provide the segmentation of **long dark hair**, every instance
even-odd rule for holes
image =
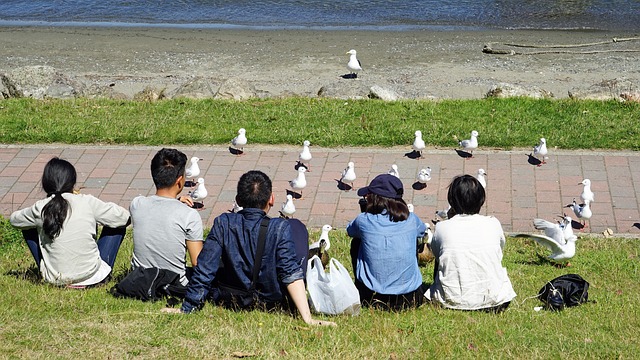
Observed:
[[[41,182],[42,186],[48,197],[53,195],[52,199],[42,208],[43,228],[46,235],[53,240],[60,234],[64,222],[71,210],[68,201],[62,195],[63,193],[72,192],[76,183],[77,174],[73,165],[65,160],[55,157],[50,160],[45,166]]]
[[[403,199],[397,199],[380,196],[374,193],[370,193],[366,195],[366,202],[367,202],[365,211],[372,214],[382,214],[385,209],[390,220],[393,222],[400,222],[408,219],[409,215],[409,211],[407,205]]]

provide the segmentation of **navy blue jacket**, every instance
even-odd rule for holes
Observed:
[[[217,217],[201,251],[182,306],[182,311],[187,313],[201,308],[209,294],[215,302],[218,292],[215,284],[221,283],[245,290],[250,288],[261,219],[266,216],[264,210],[248,208],[236,213],[226,213]],[[272,218],[269,223],[262,262],[256,289],[260,299],[268,303],[280,302],[284,299],[283,289],[289,284],[299,279],[303,279],[303,272],[297,259],[289,223],[286,219]]]

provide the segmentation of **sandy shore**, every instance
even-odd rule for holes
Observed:
[[[589,31],[415,31],[405,32],[280,30],[206,30],[151,28],[94,28],[0,27],[0,72],[28,65],[50,65],[66,73],[104,83],[115,83],[119,91],[132,95],[150,83],[171,90],[195,76],[204,76],[218,83],[232,77],[244,79],[256,87],[260,96],[315,96],[323,85],[357,80],[367,86],[377,85],[392,89],[407,98],[482,98],[493,84],[503,82],[538,87],[551,92],[558,98],[568,97],[568,91],[575,88],[586,88],[604,80],[623,79],[640,87],[640,52],[613,52],[593,54],[494,55],[481,53],[485,44],[494,43],[493,48],[507,48],[503,43],[534,44],[567,44],[590,43],[639,35]],[[347,50],[356,49],[365,71],[356,79],[341,79],[341,75],[346,74]],[[572,49],[574,51],[611,50],[615,49],[640,50],[640,40]],[[508,48],[519,52],[539,51],[544,49]]]

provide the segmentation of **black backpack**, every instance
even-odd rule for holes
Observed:
[[[588,293],[589,283],[580,276],[576,274],[567,274],[558,277],[548,282],[540,290],[537,297],[544,303],[546,308],[550,310],[561,310],[567,307],[571,307],[579,305],[588,301]]]
[[[186,287],[180,285],[179,281],[180,275],[176,273],[166,269],[137,267],[126,275],[125,277],[110,290],[111,294],[117,297],[126,297],[135,298],[144,301],[156,301],[166,297],[177,296],[183,299],[186,292]]]

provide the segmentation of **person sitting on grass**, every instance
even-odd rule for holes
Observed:
[[[77,176],[76,170],[72,164],[65,160],[55,157],[48,161],[44,168],[41,181],[43,189],[47,196],[30,207],[11,213],[10,220],[12,225],[23,230],[23,236],[44,280],[49,283],[74,288],[82,288],[92,285],[99,285],[108,281],[119,249],[125,234],[130,216],[129,212],[116,204],[102,201],[91,195],[74,193]],[[97,224],[102,224],[103,228],[97,241]]]
[[[236,203],[244,209],[236,213],[224,213],[216,218],[201,252],[181,308],[165,308],[163,312],[190,313],[200,309],[208,297],[217,304],[234,309],[249,309],[253,308],[272,309],[276,308],[289,309],[291,305],[295,306],[303,320],[308,324],[319,325],[336,325],[332,322],[315,320],[311,316],[303,279],[303,271],[299,260],[307,254],[297,254],[294,241],[308,241],[304,239],[292,239],[289,221],[282,218],[268,218],[267,214],[276,201],[272,191],[272,183],[268,176],[260,171],[253,170],[242,175],[237,184]],[[263,255],[257,258],[260,237],[263,241]],[[260,261],[261,265],[254,270],[255,263]],[[303,246],[303,252],[308,252],[308,246]]]
[[[454,178],[449,186],[448,199],[451,209],[449,219],[436,224],[431,246],[435,259],[433,284],[425,294],[426,298],[447,308],[465,310],[479,310],[498,312],[505,310],[516,295],[502,262],[505,237],[501,224],[495,217],[479,215],[479,212],[485,201],[485,189],[475,177],[468,175],[463,175]]]
[[[353,238],[351,248],[352,264],[354,264],[355,283],[363,304],[391,310],[398,310],[420,306],[423,302],[425,289],[416,256],[417,240],[425,235],[426,227],[416,214],[410,213],[407,205],[402,198],[403,192],[403,184],[396,176],[383,174],[374,178],[368,186],[358,190],[358,196],[364,196],[365,201],[362,205],[363,212],[347,225],[347,234]]]
[[[177,279],[169,288],[169,295],[183,297],[189,280],[191,269],[186,267],[186,252],[188,252],[193,266],[197,265],[199,254],[203,246],[203,227],[202,220],[198,211],[192,208],[193,203],[191,198],[187,196],[178,197],[185,185],[185,169],[187,161],[186,155],[179,150],[163,148],[156,153],[151,162],[151,175],[156,188],[156,193],[151,196],[139,196],[133,199],[130,205],[133,229],[133,242],[134,246],[131,264],[133,269],[140,267],[147,269],[155,268],[169,271],[178,275]]]

